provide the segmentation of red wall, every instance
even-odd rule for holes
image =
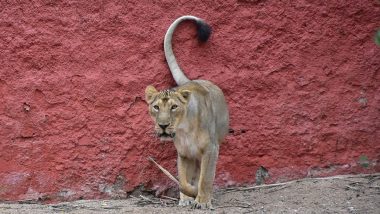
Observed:
[[[221,148],[216,178],[216,186],[251,184],[255,182],[255,173],[260,165],[269,170],[270,177],[266,182],[275,182],[310,176],[322,176],[338,174],[379,172],[380,146],[380,88],[380,48],[372,41],[380,22],[380,4],[376,1],[292,1],[284,2],[264,0],[190,1],[135,1],[37,1],[33,3],[0,3],[0,200],[43,200],[52,201],[84,198],[121,197],[141,184],[160,192],[175,185],[146,159],[151,156],[171,172],[175,173],[176,153],[172,143],[161,143],[152,136],[152,126],[143,97],[145,87],[150,84],[162,89],[174,86],[163,55],[163,38],[166,30],[173,20],[184,14],[191,14],[204,18],[213,26],[214,33],[207,44],[199,45],[195,37],[195,27],[187,22],[179,28],[174,39],[175,52],[188,77],[212,80],[224,90],[230,107],[232,132]]]

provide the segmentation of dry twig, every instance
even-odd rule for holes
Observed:
[[[375,173],[377,174],[369,174],[349,175],[342,175],[330,177],[314,178],[307,178],[296,180],[291,181],[282,183],[278,183],[266,185],[261,185],[249,187],[233,188],[227,190],[226,192],[245,191],[253,190],[257,189],[270,188],[275,187],[288,185],[299,182],[306,181],[310,181],[327,180],[340,179],[344,180],[347,178],[365,178],[372,177],[372,178],[380,176],[380,173]],[[348,187],[351,188],[353,187]]]
[[[251,206],[243,205],[237,205],[239,204],[235,205],[231,204],[229,205],[225,205],[214,207],[219,209],[222,208],[236,207],[239,208],[253,208]]]
[[[177,184],[179,185],[179,183],[177,179],[169,172],[164,168],[156,162],[152,159],[154,158],[148,157],[148,159],[152,162],[166,175],[173,181]]]
[[[161,204],[161,202],[154,201],[151,199],[149,199],[149,198],[142,195],[140,195],[140,199],[141,197],[144,201],[154,204]]]
[[[350,185],[346,185],[346,189],[350,189],[355,191],[359,191],[359,189]]]
[[[292,182],[286,182],[284,183],[279,183],[275,184],[263,185],[248,187],[235,188],[227,190],[226,192],[245,191],[258,189],[269,188],[270,188],[274,187],[287,185],[291,183],[294,183]]]
[[[168,196],[163,195],[160,197],[174,201],[178,201],[178,199],[177,198],[173,198]]]

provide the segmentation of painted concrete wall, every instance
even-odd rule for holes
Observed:
[[[175,175],[176,153],[172,143],[160,143],[152,134],[152,126],[143,97],[145,86],[152,84],[161,89],[174,86],[163,55],[163,38],[166,30],[173,20],[184,14],[196,15],[208,21],[213,28],[213,35],[208,43],[200,45],[195,38],[195,27],[190,23],[184,23],[177,31],[174,40],[174,52],[188,77],[212,80],[223,89],[227,98],[231,114],[231,131],[221,149],[216,178],[216,187],[254,183],[256,170],[263,165],[269,172],[268,183],[312,176],[322,176],[339,174],[379,172],[380,140],[380,70],[380,48],[375,45],[373,38],[380,22],[380,5],[378,1],[290,1],[286,2],[262,0],[184,1],[72,1],[0,2],[0,200],[33,200],[54,201],[84,198],[125,197],[127,193],[137,188],[154,189],[158,194],[176,186],[146,159],[151,156]]]

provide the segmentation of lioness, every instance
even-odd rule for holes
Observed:
[[[217,160],[219,151],[219,145],[223,140],[228,131],[229,117],[227,105],[223,93],[220,88],[208,81],[204,80],[189,80],[184,74],[180,68],[173,53],[172,46],[172,39],[173,33],[178,25],[183,21],[188,20],[194,21],[197,26],[199,40],[205,42],[209,37],[211,33],[211,29],[202,19],[192,16],[182,16],[173,22],[166,33],[164,41],[164,49],[167,62],[171,72],[178,86],[174,88],[158,92],[153,86],[148,86],[145,91],[145,98],[149,106],[149,112],[155,123],[155,131],[158,137],[162,140],[173,140],[178,154],[178,162],[177,160],[180,194],[179,206],[183,206],[192,205],[193,208],[208,209],[212,209],[211,201]]]

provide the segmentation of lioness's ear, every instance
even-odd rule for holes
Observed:
[[[157,92],[156,88],[150,85],[146,87],[145,92],[145,99],[148,104],[150,104],[152,102],[155,95],[158,91]]]
[[[189,98],[190,98],[191,92],[190,90],[182,89],[181,89],[177,92],[181,95],[179,97],[181,102],[185,103],[188,102]]]

